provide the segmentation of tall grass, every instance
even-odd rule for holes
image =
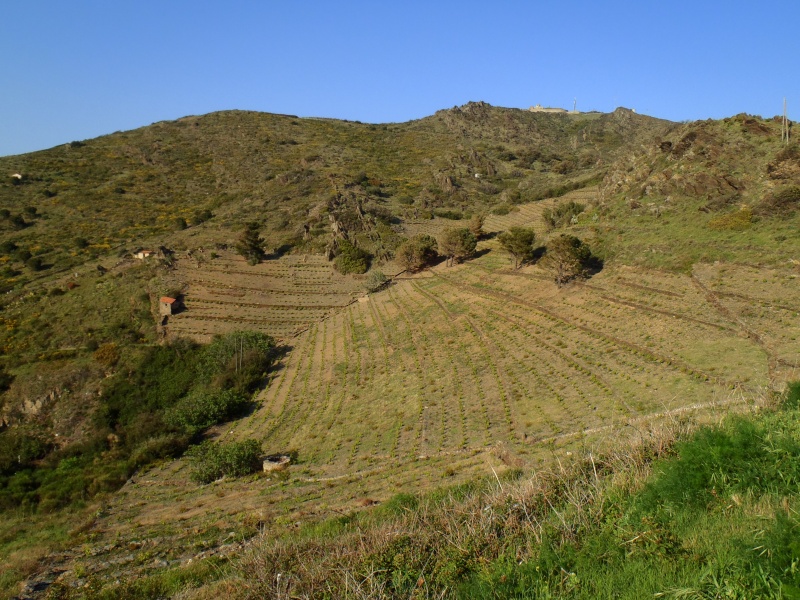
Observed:
[[[648,432],[634,443],[602,456],[590,455],[556,470],[513,481],[498,479],[431,496],[395,498],[378,511],[369,511],[310,528],[303,535],[260,541],[236,564],[231,577],[241,585],[242,597],[370,598],[793,598],[800,585],[800,539],[798,469],[800,462],[800,412],[797,407],[800,385],[793,385],[779,408],[725,419],[721,424],[691,432],[684,422]]]

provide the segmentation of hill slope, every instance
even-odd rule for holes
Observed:
[[[512,468],[524,473],[665,420],[743,406],[795,376],[797,366],[798,262],[800,258],[796,188],[800,178],[795,147],[780,144],[776,123],[746,116],[678,126],[620,109],[611,114],[548,115],[471,103],[407,124],[373,125],[240,112],[193,117],[0,161],[9,176],[0,187],[3,295],[0,332],[5,368],[15,379],[2,397],[4,497],[80,506],[80,489],[106,495],[101,511],[65,537],[65,545],[88,544],[88,557],[69,551],[59,561],[73,582],[93,573],[101,580],[186,562],[228,542],[229,535],[277,534],[300,523],[386,500],[396,492],[421,491]],[[256,440],[264,453],[289,453],[299,462],[281,474],[195,486],[187,460],[135,463],[119,456],[175,455],[144,434],[156,424],[142,419],[138,430],[107,428],[113,387],[135,380],[167,340],[186,334],[200,341],[244,327],[280,337],[285,352],[247,417],[209,431],[214,440]],[[400,270],[389,261],[398,242],[418,232],[435,236],[474,212],[487,215],[476,258],[455,267],[437,266],[417,276],[401,275],[383,291],[364,295],[365,280],[335,273],[324,256],[339,230],[373,255],[373,267],[395,276]],[[540,242],[564,232],[580,236],[605,260],[605,268],[586,283],[558,289],[541,264],[514,270],[494,235],[513,226],[533,227]],[[231,250],[245,223],[257,221],[272,254],[262,264],[248,265]],[[159,323],[157,299],[166,293],[183,294],[187,310]],[[544,215],[569,201],[581,206],[571,221],[553,228]],[[37,468],[78,485],[77,489],[35,488]],[[2,540],[28,530],[27,517],[10,511]],[[40,442],[24,466],[13,443],[24,434]],[[160,259],[135,260],[130,251],[163,246],[171,250]],[[17,546],[6,545],[0,556],[20,557]]]

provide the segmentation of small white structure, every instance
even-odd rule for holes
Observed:
[[[138,251],[134,254],[135,259],[136,258],[142,260],[146,259],[155,253],[153,250],[147,250],[143,249]]]

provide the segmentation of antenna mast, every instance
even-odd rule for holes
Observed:
[[[784,96],[783,107],[782,130],[782,136],[781,141],[789,144],[789,127],[787,115],[787,108],[786,99]]]
[[[574,99],[573,112],[577,112],[576,108],[577,104],[577,98]]]

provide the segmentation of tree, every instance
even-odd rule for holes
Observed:
[[[359,248],[346,239],[344,239],[339,242],[338,252],[334,262],[336,269],[343,274],[363,274],[369,269],[371,256],[368,252]]]
[[[476,238],[477,239],[481,239],[484,234],[483,227],[485,223],[485,219],[484,215],[480,214],[476,214],[471,217],[468,225],[469,229]]]
[[[436,240],[431,236],[424,234],[419,234],[401,243],[395,251],[395,259],[398,264],[405,269],[412,272],[419,271],[436,259],[438,246]]]
[[[445,230],[442,234],[439,240],[438,247],[440,253],[448,258],[448,265],[451,266],[455,260],[460,261],[472,255],[475,251],[477,244],[477,239],[468,228],[451,228]]]
[[[250,222],[245,227],[235,247],[237,252],[245,258],[249,264],[254,265],[260,262],[264,259],[266,255],[264,249],[264,240],[259,233],[259,224],[256,222]]]
[[[507,231],[500,234],[497,239],[502,247],[513,257],[515,270],[520,267],[524,262],[533,258],[535,239],[535,233],[532,228],[512,227]]]
[[[547,245],[546,253],[540,264],[553,275],[555,283],[560,287],[574,279],[587,276],[592,268],[600,267],[601,262],[593,256],[588,246],[578,238],[570,235],[563,234],[550,241]]]

